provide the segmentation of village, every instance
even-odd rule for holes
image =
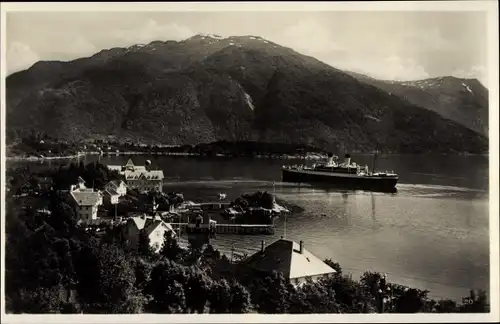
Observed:
[[[182,193],[163,193],[164,172],[151,165],[151,161],[146,160],[143,165],[136,165],[130,157],[125,165],[106,165],[109,171],[120,175],[119,179],[110,180],[97,190],[95,183],[89,185],[81,175],[77,177],[76,183],[70,185],[68,189],[58,189],[58,193],[67,204],[72,207],[76,217],[76,225],[98,237],[103,236],[112,231],[118,231],[129,249],[137,251],[141,248],[141,237],[145,236],[153,253],[159,254],[167,241],[175,240],[183,250],[187,250],[194,246],[203,251],[217,235],[231,235],[274,234],[274,220],[281,215],[290,214],[290,210],[276,202],[275,195],[265,192],[243,195],[232,202],[228,200],[226,193],[220,193],[213,201],[196,203],[186,199]],[[239,258],[257,271],[269,273],[276,271],[282,272],[296,284],[305,283],[307,278],[317,279],[326,274],[335,273],[334,269],[305,249],[303,241],[295,242],[282,237],[266,246],[262,240],[259,252],[244,258],[237,252],[231,256],[231,261],[235,261]],[[38,186],[24,185],[17,190],[17,196],[39,195],[43,188],[50,188],[51,183],[49,178],[38,179]],[[37,213],[50,214],[49,209],[38,209]],[[283,257],[288,260],[284,263],[280,261]]]

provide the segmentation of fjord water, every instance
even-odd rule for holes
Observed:
[[[277,230],[274,236],[251,236],[219,235],[212,243],[222,251],[229,253],[234,246],[234,252],[251,254],[259,249],[261,239],[269,243],[283,235],[297,241],[304,240],[306,248],[322,259],[329,258],[340,263],[346,273],[351,273],[356,279],[365,271],[386,272],[390,281],[431,291],[429,296],[458,299],[468,295],[469,289],[489,289],[489,238],[488,157],[482,156],[410,155],[389,155],[377,157],[377,170],[393,170],[400,174],[397,194],[372,193],[359,191],[326,190],[307,185],[300,185],[281,182],[281,165],[291,163],[301,164],[305,161],[242,159],[210,159],[158,156],[134,156],[133,162],[142,165],[144,160],[150,159],[153,165],[163,170],[166,177],[164,191],[183,192],[186,199],[196,201],[216,201],[220,192],[227,193],[227,199],[233,200],[242,193],[250,193],[259,190],[273,192],[273,186],[278,199],[304,208],[303,212],[286,217],[286,235],[284,216],[276,221]],[[104,157],[87,156],[85,163],[98,159],[104,164],[124,164],[129,156],[108,156]],[[352,155],[353,160],[362,165],[372,165],[372,155]]]

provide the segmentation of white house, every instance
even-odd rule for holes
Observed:
[[[111,181],[106,184],[104,189],[107,190],[112,190],[119,194],[121,196],[125,196],[127,192],[127,187],[125,183],[123,181],[119,180],[115,180]]]
[[[270,273],[274,270],[282,273],[285,277],[289,279],[292,285],[297,286],[306,282],[306,279],[309,278],[315,281],[325,275],[337,273],[336,271],[321,260],[305,249],[303,241],[299,243],[281,238],[266,247],[262,240],[261,249],[246,260],[245,264],[256,271],[263,274]]]
[[[124,166],[108,165],[107,167],[111,170],[116,170],[121,174],[125,176],[126,186],[130,189],[136,189],[140,191],[155,191],[162,192],[164,175],[162,170],[152,170],[150,167],[150,161],[147,161],[148,166],[141,166],[135,165],[130,158]],[[117,190],[117,192],[121,192]]]
[[[121,195],[114,190],[112,189],[106,189],[103,194],[104,201],[107,203],[113,204],[114,205],[118,204],[119,200],[119,198]]]
[[[70,195],[74,203],[76,212],[79,217],[79,219],[90,223],[98,218],[97,214],[98,208],[103,202],[102,196],[100,192],[86,190],[82,191],[76,190],[71,190]]]
[[[140,191],[153,191],[162,192],[163,182],[164,176],[162,170],[153,170],[149,171],[145,170],[137,170],[131,171],[125,170],[125,177],[128,187],[131,188],[137,189]]]
[[[175,232],[171,225],[162,221],[160,217],[154,217],[143,215],[142,216],[130,217],[127,221],[125,228],[125,235],[131,247],[138,248],[140,231],[145,230],[150,240],[150,245],[154,250],[155,252],[159,252],[163,245],[165,232],[169,232],[172,237],[176,236]]]

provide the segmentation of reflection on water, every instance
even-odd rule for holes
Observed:
[[[275,181],[276,196],[287,204],[300,206],[305,210],[277,220],[275,236],[257,235],[253,236],[219,235],[213,242],[222,252],[231,253],[232,246],[239,252],[253,253],[259,249],[261,239],[269,243],[283,235],[296,241],[303,240],[307,248],[321,258],[330,258],[340,263],[345,272],[351,272],[355,278],[368,270],[389,273],[389,279],[395,282],[430,290],[433,297],[446,297],[459,298],[468,294],[468,289],[489,289],[489,250],[488,161],[486,157],[420,156],[379,156],[378,163],[381,169],[396,170],[400,176],[397,193],[390,194],[320,188],[305,184],[281,183],[280,168],[284,161],[229,159],[213,160],[156,156],[136,156],[132,158],[137,164],[146,159],[151,159],[154,165],[162,169],[166,177],[164,190],[182,192],[186,198],[195,201],[217,200],[220,192],[226,192],[230,201],[242,194],[259,190],[272,192]],[[102,163],[113,164],[124,164],[129,157],[123,156],[100,157]],[[353,156],[353,160],[361,164],[369,164],[370,156]],[[84,157],[85,164],[99,158],[95,156]],[[68,161],[51,161],[52,166],[68,163]],[[289,163],[303,163],[303,161],[292,161]]]

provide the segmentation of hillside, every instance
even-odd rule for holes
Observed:
[[[413,81],[384,81],[374,79],[362,74],[347,72],[351,75],[361,81],[372,85],[408,101],[413,104],[436,112],[442,116],[457,122],[471,129],[488,137],[488,90],[476,79],[462,79],[450,76]]]
[[[153,42],[149,44],[104,50],[90,57],[68,62],[39,62],[27,70],[10,75],[6,80],[8,138],[22,137],[31,132],[43,132],[60,139],[73,140],[111,136],[126,139],[173,144],[192,144],[220,140],[233,141],[242,140],[307,144],[334,150],[342,147],[349,150],[370,151],[377,147],[382,151],[407,153],[430,152],[461,152],[482,153],[488,150],[488,138],[434,112],[419,107],[314,59],[256,36],[243,36],[224,38],[214,35],[198,35],[183,41]]]

